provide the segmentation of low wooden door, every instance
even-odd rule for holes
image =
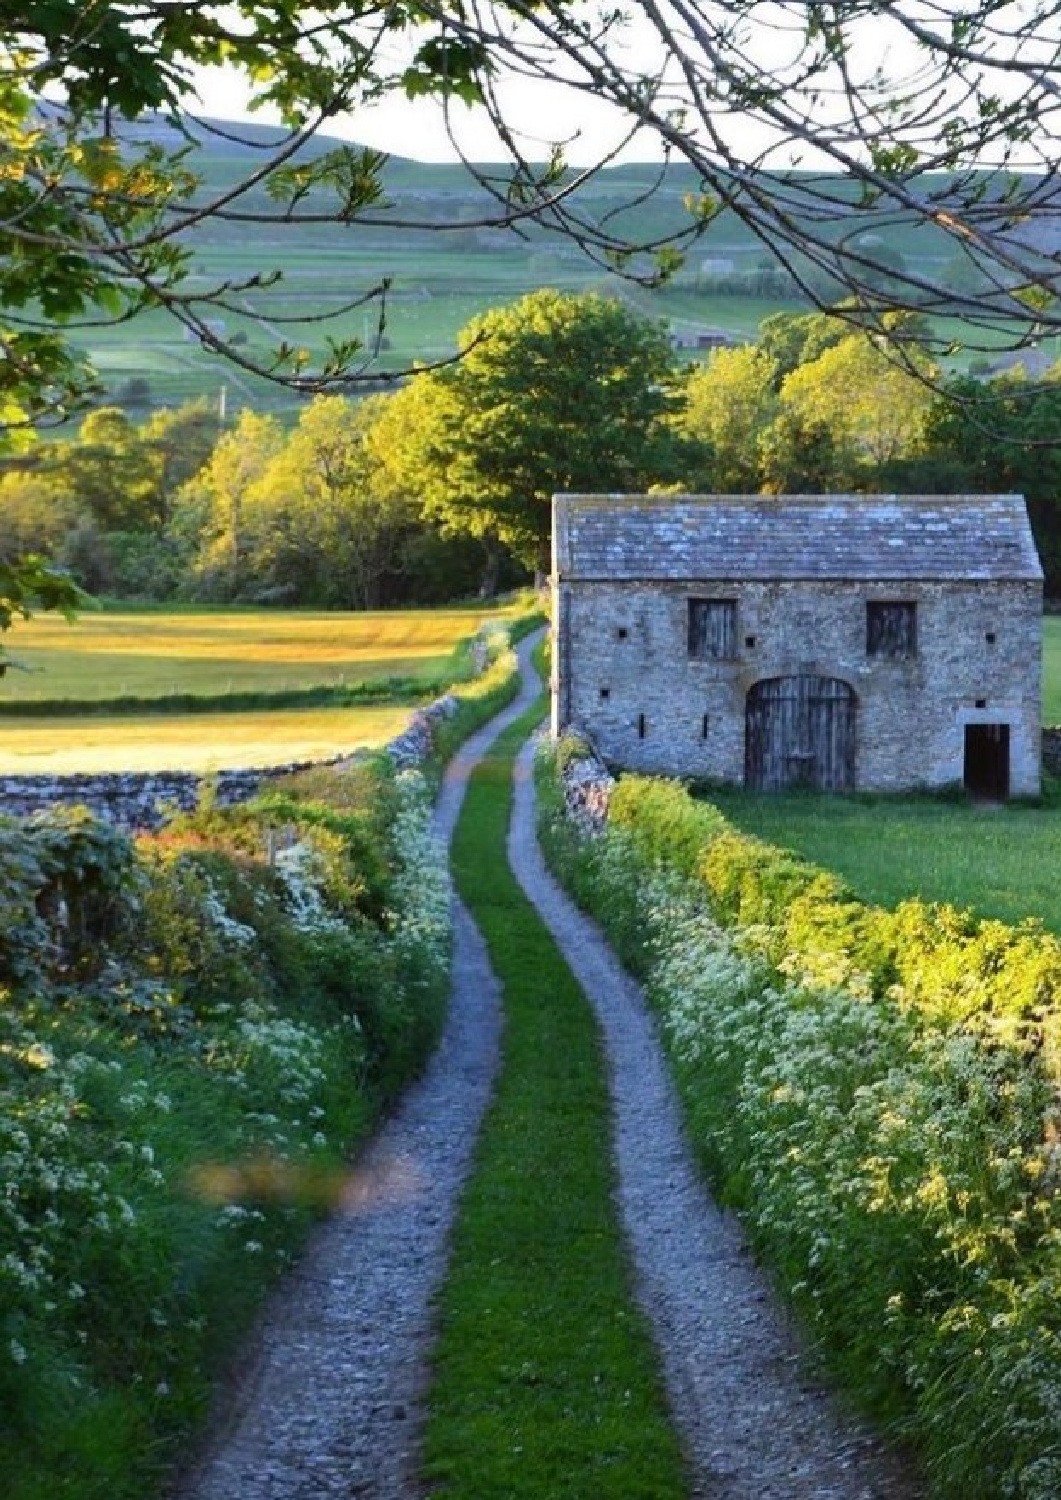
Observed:
[[[851,686],[839,679],[806,675],[761,680],[749,690],[746,703],[746,736],[745,783],[750,789],[779,790],[803,786],[832,791],[850,790],[855,784],[856,718],[857,698]]]

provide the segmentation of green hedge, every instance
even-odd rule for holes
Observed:
[[[696,1147],[720,1197],[738,1208],[758,1249],[820,1340],[840,1378],[862,1403],[922,1454],[934,1493],[949,1500],[1055,1500],[1061,1489],[1061,1135],[1057,1100],[1058,944],[1031,923],[1015,928],[912,900],[891,913],[861,904],[833,875],[731,828],[718,812],[671,783],[624,777],[614,795],[606,835],[585,842],[565,819],[554,773],[543,780],[543,838],[554,866],[605,925],[626,958],[643,976],[660,1023]]]
[[[910,899],[891,911],[861,902],[841,879],[794,854],[737,831],[712,805],[693,799],[680,784],[627,776],[616,787],[609,814],[613,827],[626,830],[644,860],[678,870],[694,878],[705,890],[714,917],[725,926],[750,932],[756,947],[793,978],[839,983],[919,1009],[942,1024],[959,1022],[972,1029],[1023,1043],[1057,1060],[1061,1014],[1061,942],[1033,918],[1014,926],[950,906]]]

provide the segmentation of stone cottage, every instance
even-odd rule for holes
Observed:
[[[557,495],[553,515],[553,733],[575,726],[588,734],[603,757],[615,765],[648,773],[717,779],[769,790],[804,785],[830,790],[892,790],[960,784],[985,797],[1039,793],[1042,571],[1021,496],[802,496],[790,497]]]

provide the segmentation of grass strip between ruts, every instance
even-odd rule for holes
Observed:
[[[689,1492],[679,1441],[670,1422],[657,1355],[644,1316],[633,1300],[631,1267],[619,1226],[611,1148],[609,1098],[597,1024],[588,1003],[507,864],[505,842],[510,810],[512,766],[517,747],[543,715],[541,700],[502,736],[473,775],[453,841],[452,860],[457,886],[485,937],[494,971],[504,987],[505,1023],[501,1069],[455,1229],[450,1269],[439,1295],[437,1340],[425,1445],[425,1464],[433,1495],[459,1500],[561,1500],[676,1500]]]

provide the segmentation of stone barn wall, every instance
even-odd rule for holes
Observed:
[[[742,782],[745,774],[746,706],[750,688],[764,680],[801,675],[842,680],[855,692],[855,787],[888,791],[917,786],[938,787],[962,781],[966,725],[1009,725],[1011,793],[1033,795],[1039,791],[1041,587],[1035,582],[913,582],[873,584],[826,580],[769,582],[716,578],[684,582],[561,582],[556,589],[555,618],[558,637],[555,729],[570,726],[586,731],[606,761],[637,771]],[[908,660],[867,655],[867,602],[910,601],[916,606],[916,649]],[[737,601],[733,659],[701,659],[689,653],[689,600],[695,598]]]

